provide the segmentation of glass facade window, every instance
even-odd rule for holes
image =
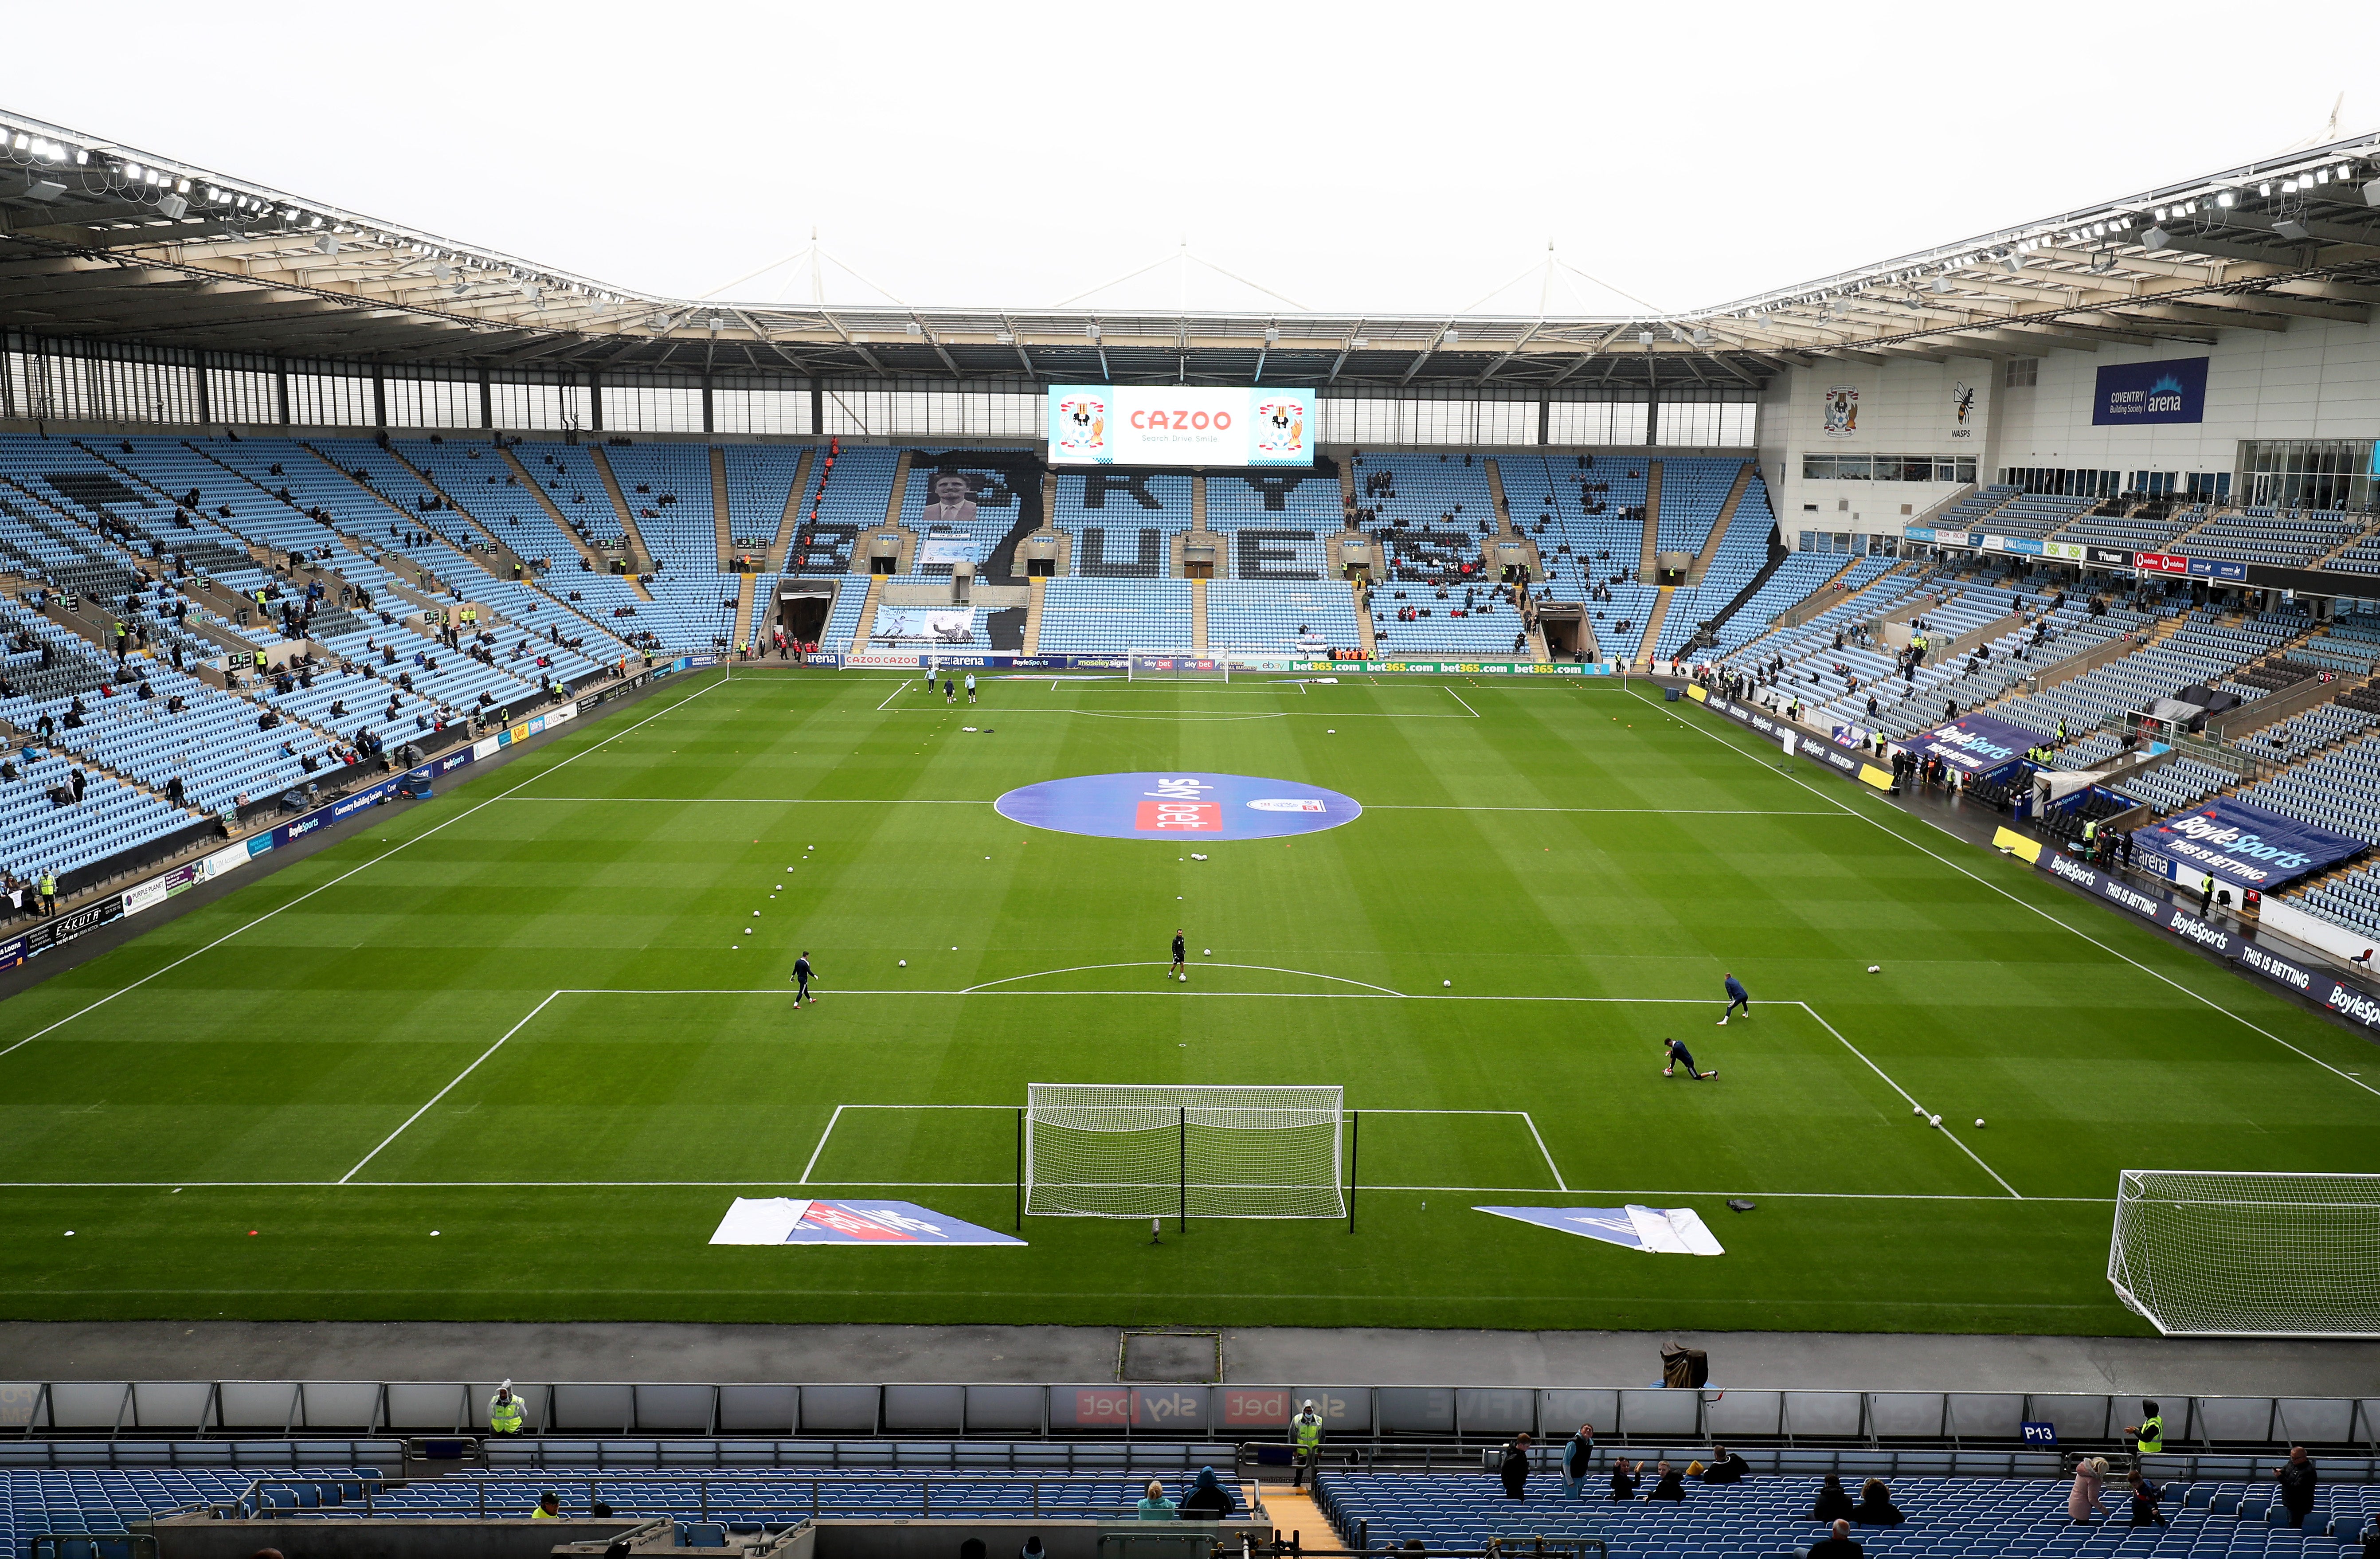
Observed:
[[[2380,440],[2250,440],[2241,444],[2236,488],[2240,502],[2252,507],[2373,512],[2380,496]]]
[[[1803,480],[1844,480],[1922,482],[1971,482],[1976,481],[1976,462],[1973,457],[1954,456],[1838,455],[1813,454],[1803,457]]]

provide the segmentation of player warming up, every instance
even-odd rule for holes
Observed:
[[[1706,1072],[1697,1070],[1694,1060],[1687,1047],[1681,1041],[1671,1038],[1664,1041],[1665,1055],[1664,1077],[1672,1076],[1678,1066],[1682,1066],[1690,1078],[1694,1079],[1716,1078],[1718,1072],[1716,1067]]]
[[[1730,972],[1724,976],[1726,993],[1730,999],[1728,1006],[1718,1024],[1724,1027],[1729,1017],[1740,1005],[1745,1017],[1749,1017],[1749,1001],[1746,990]]]
[[[1178,978],[1186,982],[1186,951],[1184,932],[1178,927],[1171,944],[1172,964],[1166,978],[1171,979]]]
[[[797,1009],[806,1003],[814,1005],[815,1000],[810,988],[813,970],[805,949],[797,957],[790,978],[797,986],[796,996]]]
[[[965,688],[966,696],[966,702],[970,705],[977,703],[977,682],[975,673],[969,670],[965,676]]]

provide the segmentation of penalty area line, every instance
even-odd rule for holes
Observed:
[[[539,1015],[562,991],[556,990],[550,993],[525,1016],[362,1158],[339,1180],[340,1185],[347,1183],[374,1158],[495,1053],[511,1038]]]

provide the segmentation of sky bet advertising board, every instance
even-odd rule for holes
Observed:
[[[2203,422],[2209,359],[2202,358],[2103,366],[2097,369],[2093,420],[2098,426]]]
[[[1065,385],[1050,388],[1049,395],[1049,460],[1054,465],[1312,466],[1312,447],[1318,435],[1314,391],[1300,388]]]

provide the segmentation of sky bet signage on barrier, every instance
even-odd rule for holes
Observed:
[[[2209,359],[2203,358],[2104,366],[2097,369],[2093,420],[2095,425],[2140,425],[2203,422]]]

